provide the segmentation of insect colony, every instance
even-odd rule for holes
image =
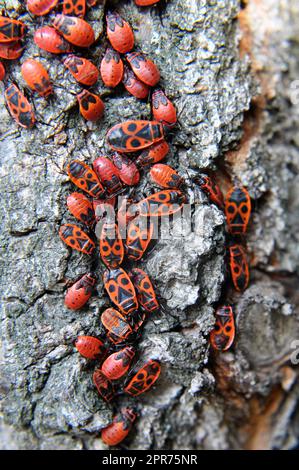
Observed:
[[[135,397],[149,390],[159,378],[161,366],[158,360],[136,361],[136,342],[141,333],[141,329],[148,316],[159,311],[160,307],[154,287],[148,275],[134,264],[143,257],[152,239],[154,228],[150,218],[162,218],[180,211],[187,198],[183,191],[184,180],[172,167],[159,163],[168,155],[167,131],[177,123],[176,109],[162,90],[156,87],[161,77],[157,66],[141,52],[134,51],[134,35],[130,24],[115,11],[106,13],[106,33],[110,44],[103,57],[99,68],[88,59],[74,53],[75,48],[87,48],[95,42],[95,34],[90,24],[84,20],[86,8],[95,8],[98,0],[63,0],[61,13],[55,15],[51,24],[35,29],[34,41],[38,47],[52,54],[68,55],[62,62],[78,83],[85,87],[77,96],[80,112],[84,119],[92,121],[100,120],[104,112],[104,104],[101,98],[89,89],[100,77],[107,87],[114,88],[122,83],[127,91],[138,99],[151,99],[152,120],[132,120],[118,123],[107,131],[106,142],[112,153],[108,156],[99,156],[90,166],[79,160],[72,160],[67,167],[67,173],[72,183],[83,192],[72,192],[67,199],[68,211],[86,228],[70,223],[61,225],[58,236],[70,247],[88,255],[99,255],[106,268],[103,275],[103,284],[113,306],[103,311],[100,318],[106,337],[78,336],[75,345],[78,351],[84,358],[100,362],[93,374],[93,382],[101,398],[109,403],[119,392]],[[224,199],[219,187],[209,175],[201,174],[192,180],[217,207],[225,212],[230,240],[228,249],[231,278],[234,288],[240,293],[248,287],[249,273],[246,253],[242,239],[247,230],[251,211],[251,201],[246,189],[237,185],[231,188]],[[99,253],[96,249],[94,229],[97,221],[97,208],[107,204],[114,207],[116,196],[128,188],[138,185],[141,171],[149,170],[151,180],[162,189],[139,201],[134,201],[134,211],[122,206],[118,208],[117,223],[106,214],[102,219],[102,226],[99,238]],[[35,125],[36,119],[32,106],[18,86],[7,79],[4,64],[0,61],[0,80],[5,81],[5,97],[8,110],[18,125],[28,129]],[[9,61],[19,59],[23,51],[22,41],[26,33],[26,25],[21,21],[0,15],[0,58]],[[210,335],[211,346],[218,351],[227,351],[233,343],[235,335],[234,313],[231,305],[220,305],[215,312],[215,326]],[[47,69],[35,59],[26,59],[21,66],[22,77],[31,91],[47,98],[53,94],[53,87]],[[136,418],[136,412],[130,408],[122,408],[109,426],[102,430],[102,441],[111,446],[119,444],[128,435]],[[93,272],[85,274],[66,291],[65,304],[69,309],[77,310],[83,307],[91,296],[98,279]],[[33,16],[44,16],[59,7],[58,0],[27,0],[27,9]],[[156,5],[157,0],[134,0],[138,6]],[[122,238],[119,224],[126,228],[126,239]]]

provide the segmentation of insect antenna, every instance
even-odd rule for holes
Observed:
[[[51,159],[50,160],[52,164],[53,162],[53,164],[56,168],[57,169],[56,171],[60,174],[67,175],[67,173],[64,168],[61,168],[55,160]]]

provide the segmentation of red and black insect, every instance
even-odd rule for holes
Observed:
[[[123,80],[123,84],[127,91],[132,95],[139,99],[146,99],[149,93],[149,88],[146,84],[139,80],[132,70],[128,67],[125,64],[124,69]]]
[[[248,191],[243,187],[233,186],[227,194],[225,200],[225,212],[229,230],[233,234],[242,234],[246,232],[251,212],[251,200]]]
[[[145,252],[152,238],[154,230],[154,226],[152,222],[147,218],[138,216],[129,222],[127,229],[126,247],[127,257],[132,260],[136,261],[141,259]]]
[[[178,175],[176,171],[169,166],[164,164],[156,164],[151,167],[150,174],[152,181],[163,188],[180,188],[184,183],[184,179]]]
[[[73,16],[71,15],[77,16],[82,18],[85,16],[86,10],[86,0],[63,0],[63,10],[62,10],[64,15],[68,15]]]
[[[81,93],[77,94],[77,99],[79,103],[79,109],[81,114],[86,120],[91,121],[96,121],[103,116],[105,106],[102,100],[99,96],[92,93],[87,90],[83,90]]]
[[[109,194],[114,194],[120,192],[122,189],[122,185],[119,177],[117,168],[114,165],[108,158],[104,156],[99,156],[93,163],[93,167],[98,177],[106,189]]]
[[[174,189],[170,190],[165,190],[155,193],[140,201],[131,208],[136,211],[142,216],[168,216],[173,214],[181,210],[183,205],[186,201],[186,197],[181,191]]]
[[[66,40],[75,45],[79,47],[88,47],[92,45],[95,40],[95,36],[94,31],[90,24],[84,20],[75,16],[66,16],[62,14],[57,14],[53,22],[54,27]]]
[[[130,272],[130,276],[135,287],[138,301],[142,309],[147,313],[156,313],[160,308],[154,288],[150,279],[148,275],[141,269],[137,268],[133,268]]]
[[[135,162],[137,166],[137,167],[145,169],[152,165],[159,162],[165,158],[169,151],[169,147],[168,143],[164,140],[162,140],[154,144],[142,152],[138,157]]]
[[[129,222],[131,219],[132,221],[135,216],[135,214],[133,214],[129,213],[127,209],[131,202],[130,198],[124,197],[121,201],[119,205],[117,216],[117,220],[119,229],[123,237],[124,238],[126,234],[127,225]]]
[[[42,64],[36,60],[32,59],[27,59],[22,65],[21,70],[22,76],[25,81],[31,90],[35,91],[37,93],[41,96],[46,98],[53,93],[53,89],[48,72]]]
[[[127,273],[123,269],[119,267],[119,268],[107,270],[104,272],[103,277],[104,286],[111,300],[119,309],[124,315],[127,315],[138,309],[138,304],[134,287]]]
[[[8,60],[13,60],[17,59],[22,55],[23,49],[22,45],[20,41],[10,43],[0,44],[0,58],[2,58]]]
[[[162,124],[155,121],[129,120],[113,126],[107,133],[107,144],[114,150],[123,153],[135,152],[144,148],[148,147],[164,138],[164,132]]]
[[[27,0],[27,5],[26,5],[29,12],[36,16],[43,16],[47,14],[52,10],[55,8],[58,3],[58,0]]]
[[[209,176],[205,175],[200,175],[195,178],[194,177],[194,182],[199,185],[199,186],[205,193],[213,203],[217,205],[222,210],[224,206],[224,202],[223,195],[219,187]]]
[[[65,296],[65,304],[68,308],[73,310],[77,310],[83,307],[90,298],[95,284],[97,279],[93,272],[85,274],[69,288]]]
[[[175,125],[177,121],[176,110],[173,104],[167,97],[163,91],[159,89],[154,91],[152,95],[152,108],[153,118],[157,121],[161,122],[162,124],[167,126],[171,126]]]
[[[235,245],[230,246],[229,250],[230,258],[230,263],[231,275],[234,286],[237,291],[243,291],[247,288],[249,281],[249,269],[245,250],[242,246],[238,244],[233,244]]]
[[[134,35],[131,26],[116,12],[108,12],[106,16],[107,26],[107,35],[110,42],[113,48],[120,53],[124,53],[128,52],[133,49],[134,43]]]
[[[154,313],[158,311],[160,307],[154,288],[151,281],[149,277],[142,269],[138,268],[133,268],[129,273],[136,291],[137,299],[140,306],[148,313]]]
[[[114,418],[112,423],[101,431],[101,437],[103,442],[107,445],[111,446],[115,446],[122,442],[127,436],[131,430],[134,422],[137,416],[132,409],[128,408],[122,408],[120,412]]]
[[[82,84],[88,86],[94,85],[98,79],[99,73],[97,67],[89,60],[84,58],[71,55],[64,61],[64,65],[66,66],[77,82]]]
[[[160,79],[160,73],[156,65],[149,59],[145,55],[140,52],[132,52],[126,54],[126,58],[130,65],[133,71],[138,78],[147,85],[152,87],[156,85]]]
[[[95,247],[95,244],[85,232],[77,226],[72,224],[65,224],[60,227],[59,234],[60,238],[69,246],[74,249],[83,253],[91,255]]]
[[[103,373],[100,368],[99,368],[94,371],[93,376],[93,380],[94,384],[96,387],[99,394],[106,402],[110,402],[114,396],[115,394],[114,388],[112,383],[107,379]]]
[[[82,190],[86,192],[94,198],[99,198],[103,195],[105,191],[102,185],[99,181],[95,173],[92,168],[87,165],[83,162],[78,160],[73,160],[67,167],[67,171],[68,175],[73,183]]]
[[[13,19],[0,15],[0,43],[10,43],[18,40],[23,38],[28,27],[21,21]]]
[[[78,220],[82,222],[88,226],[92,226],[95,222],[95,216],[92,203],[87,197],[80,193],[74,192],[69,195],[67,199],[67,206],[71,214]]]
[[[112,381],[117,380],[124,376],[127,372],[135,355],[135,349],[131,346],[126,346],[126,347],[117,352],[114,353],[107,357],[103,364],[101,369],[104,374],[108,379]]]
[[[37,46],[42,49],[48,52],[56,54],[61,54],[68,53],[72,52],[72,47],[63,37],[59,35],[55,29],[49,26],[45,26],[36,30],[34,34],[34,41]]]
[[[2,62],[0,62],[0,81],[3,81],[4,77],[5,79],[5,75],[6,73],[5,68]]]
[[[12,84],[5,91],[5,97],[8,108],[11,115],[16,122],[21,126],[25,128],[32,128],[35,122],[35,117],[31,105],[23,94],[16,85]]]
[[[140,367],[138,363],[130,374],[129,378],[125,386],[124,391],[128,394],[132,396],[137,396],[145,392],[152,387],[159,377],[161,371],[161,367],[159,362],[155,360],[150,360]]]
[[[116,197],[111,197],[108,199],[104,199],[106,200],[100,199],[93,199],[92,203],[96,219],[97,222],[104,218],[102,217],[108,213],[109,214],[110,214],[111,206],[113,209],[114,205],[115,207]]]
[[[102,358],[106,352],[106,349],[103,342],[95,337],[89,336],[78,336],[78,337],[75,343],[75,347],[82,356],[87,359],[96,360]]]
[[[225,351],[229,349],[233,343],[235,335],[235,327],[233,310],[231,306],[222,306],[217,309],[215,314],[216,320],[214,328],[210,334],[210,342],[213,348],[220,351]]]
[[[153,5],[159,2],[161,0],[135,0],[135,4],[139,6],[148,6]]]
[[[133,314],[131,319],[133,326],[134,331],[137,332],[143,324],[146,318],[146,314],[145,312],[135,311]]]
[[[101,76],[104,83],[107,87],[115,88],[121,81],[123,77],[124,69],[123,61],[121,59],[119,53],[111,48],[107,48],[106,52],[101,62],[100,69]]]
[[[108,268],[116,268],[122,263],[124,256],[124,248],[122,239],[119,232],[117,224],[106,219],[103,224],[100,236],[100,243],[99,241],[101,259]]]
[[[101,317],[101,321],[105,329],[108,331],[107,336],[114,344],[119,344],[124,342],[128,340],[132,336],[133,332],[132,328],[128,321],[121,313],[116,310],[112,308],[108,308],[102,313]]]
[[[121,180],[124,184],[129,186],[133,186],[138,184],[140,179],[140,174],[138,169],[134,162],[135,161],[130,160],[126,155],[122,155],[115,152],[112,157],[113,162],[118,171],[118,175]]]

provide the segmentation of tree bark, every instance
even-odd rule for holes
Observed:
[[[298,375],[296,350],[299,340],[298,305],[298,270],[299,66],[299,9],[297,1],[251,0],[240,2],[236,0],[163,0],[154,8],[138,8],[133,1],[109,2],[133,25],[137,46],[152,58],[161,71],[161,85],[178,109],[179,124],[170,135],[171,153],[167,160],[186,179],[190,201],[197,201],[194,217],[199,221],[198,229],[182,238],[161,239],[140,266],[152,276],[166,310],[147,322],[138,346],[140,357],[154,356],[162,362],[162,374],[155,388],[135,401],[122,395],[112,407],[104,403],[96,393],[91,380],[93,366],[79,356],[72,344],[79,334],[100,335],[100,312],[110,304],[100,281],[85,311],[73,312],[64,307],[65,279],[74,279],[91,269],[91,259],[65,247],[58,237],[59,225],[72,220],[65,206],[66,197],[75,188],[59,169],[76,157],[90,163],[105,150],[105,134],[112,125],[128,119],[150,118],[149,105],[130,96],[122,90],[109,92],[99,80],[95,90],[102,94],[106,107],[104,120],[94,125],[79,117],[75,95],[80,88],[64,69],[60,59],[37,49],[32,40],[35,22],[26,12],[22,2],[7,0],[1,2],[9,15],[22,18],[30,25],[22,61],[29,57],[38,57],[48,68],[55,87],[55,99],[47,101],[33,96],[38,122],[33,130],[20,129],[12,120],[4,106],[0,108],[1,204],[2,233],[1,286],[3,301],[1,330],[2,342],[1,388],[3,419],[1,426],[1,442],[5,449],[104,449],[99,430],[110,421],[115,409],[128,404],[138,405],[139,418],[125,445],[132,449],[290,449],[298,444]],[[236,180],[247,187],[253,202],[254,212],[246,241],[250,257],[251,279],[249,288],[242,294],[233,293],[227,274],[227,243],[224,216],[188,178],[209,169],[225,192]],[[211,354],[208,337],[214,323],[214,309],[219,301],[233,302],[236,314],[237,338],[231,351],[221,354]],[[103,1],[87,15],[99,37],[103,28]],[[98,65],[107,44],[102,35],[90,54]],[[24,87],[20,72],[20,62],[9,66],[9,77]],[[138,195],[142,194],[149,180],[144,173]]]

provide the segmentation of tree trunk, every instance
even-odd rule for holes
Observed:
[[[0,139],[2,212],[2,290],[4,299],[2,314],[2,354],[1,379],[3,419],[1,426],[1,441],[6,449],[104,449],[99,430],[110,421],[115,409],[132,403],[137,406],[139,418],[125,445],[131,449],[291,449],[298,442],[298,377],[296,349],[299,345],[298,304],[298,245],[299,65],[299,9],[297,1],[257,0],[176,0],[162,1],[154,8],[138,8],[133,1],[110,2],[133,26],[137,45],[157,63],[162,75],[161,84],[178,109],[179,124],[170,134],[171,153],[167,160],[186,180],[190,201],[197,201],[194,217],[200,222],[196,230],[183,237],[160,239],[151,253],[139,265],[152,276],[164,306],[161,312],[148,320],[138,345],[139,357],[156,357],[162,362],[162,374],[154,389],[135,400],[120,395],[111,407],[104,403],[97,394],[91,380],[93,366],[76,353],[73,343],[79,334],[96,335],[101,334],[99,315],[109,303],[101,281],[102,267],[98,266],[97,292],[83,311],[70,311],[64,307],[65,279],[74,279],[91,269],[91,259],[67,248],[58,237],[59,225],[72,221],[66,209],[66,196],[75,189],[61,169],[75,157],[90,163],[105,151],[105,135],[110,126],[128,119],[150,118],[149,105],[130,96],[122,90],[109,92],[99,80],[95,90],[102,94],[106,107],[104,120],[94,125],[79,117],[75,94],[80,89],[64,68],[60,58],[37,49],[32,40],[35,22],[26,12],[22,2],[7,0],[1,2],[9,15],[23,18],[30,26],[22,59],[37,56],[48,68],[55,87],[55,98],[49,101],[33,96],[38,122],[33,130],[18,128],[2,105],[0,118],[2,135]],[[251,277],[249,288],[242,294],[234,293],[227,275],[227,244],[224,216],[189,179],[200,171],[211,171],[225,192],[236,181],[247,187],[253,202],[254,213],[246,241],[250,259]],[[218,302],[231,302],[235,305],[237,333],[233,348],[227,353],[211,354],[208,335],[214,324],[214,310]],[[99,35],[103,27],[103,1],[87,15]],[[9,67],[10,79],[23,86],[19,61]],[[107,45],[102,36],[98,46],[91,49],[92,58],[98,64]],[[150,180],[143,174],[139,196]]]

